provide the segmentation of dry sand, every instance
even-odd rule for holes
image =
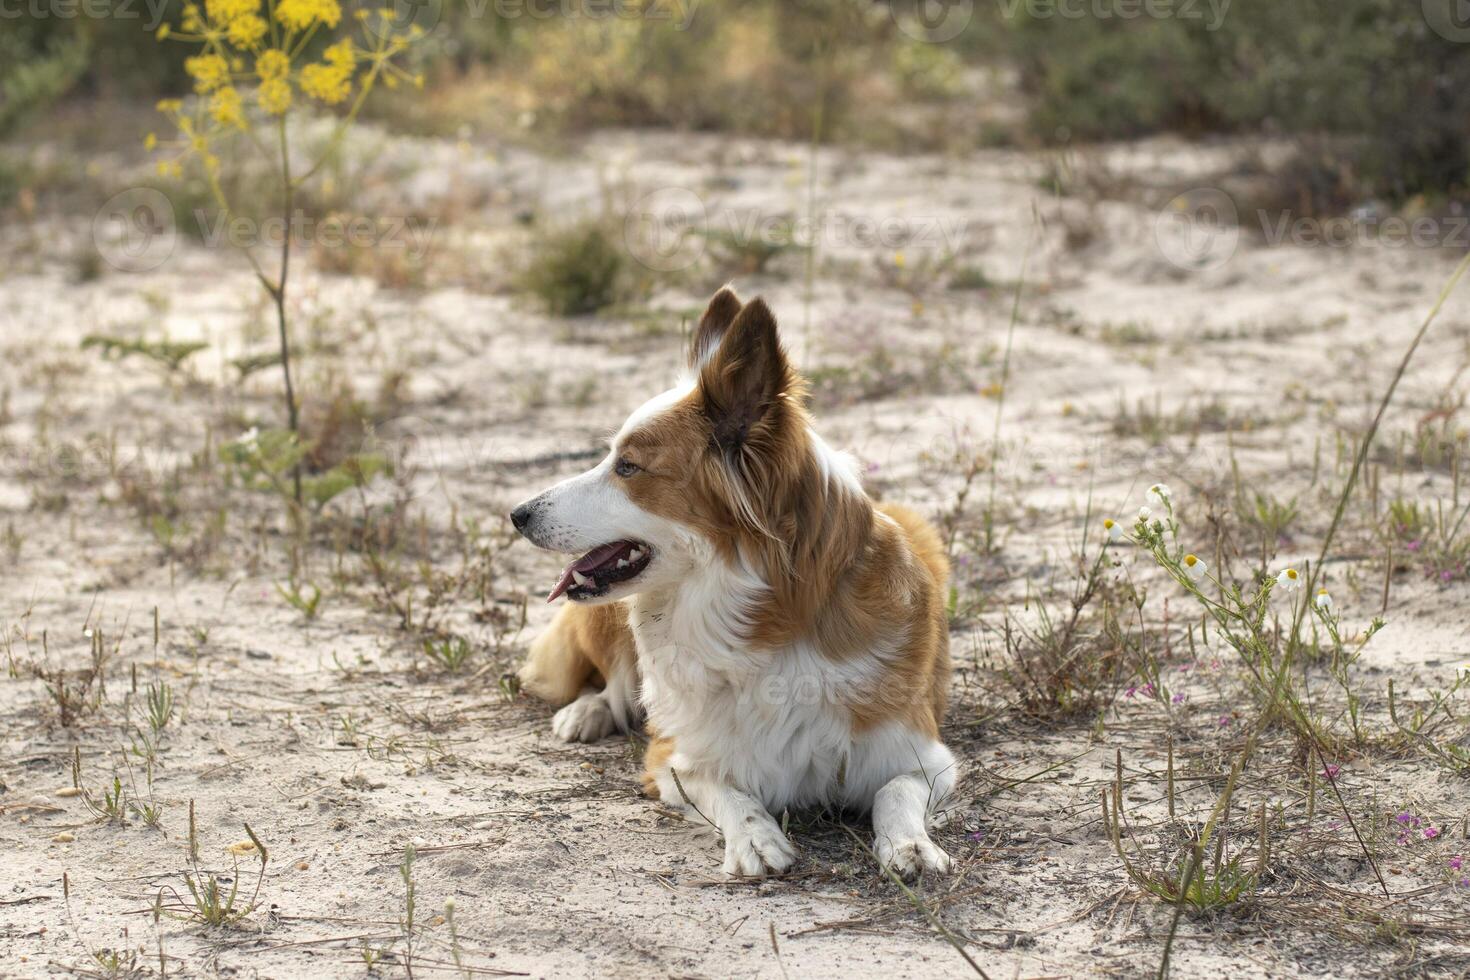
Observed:
[[[530,624],[498,653],[467,596],[445,620],[477,643],[477,657],[460,676],[432,670],[391,617],[334,588],[331,549],[308,552],[304,575],[326,591],[318,618],[307,620],[276,593],[290,572],[272,498],[210,483],[189,490],[191,455],[279,412],[274,371],[238,383],[230,359],[270,350],[269,320],[240,256],[184,238],[156,270],[76,281],[76,256],[93,238],[90,214],[14,226],[0,233],[0,386],[9,398],[0,437],[0,522],[15,528],[0,595],[12,657],[82,667],[92,627],[120,646],[100,712],[63,729],[38,680],[0,681],[0,975],[16,978],[95,968],[89,950],[143,948],[139,968],[181,976],[361,976],[363,945],[390,950],[378,971],[403,975],[404,848],[416,847],[414,974],[453,972],[448,900],[466,968],[543,976],[961,976],[967,964],[831,821],[792,830],[803,857],[789,876],[756,883],[721,876],[718,846],[638,795],[639,748],[624,739],[570,747],[552,739],[544,705],[503,696],[498,683],[553,611],[538,602],[559,562],[518,543],[497,554],[489,608],[508,611],[529,594]],[[1080,163],[1138,183],[1126,202],[1054,197],[1042,188],[1048,161],[1016,152],[983,152],[962,160],[823,150],[810,197],[806,147],[707,137],[612,132],[559,156],[386,137],[373,142],[380,212],[440,215],[427,288],[401,290],[303,265],[295,296],[304,385],[335,369],[368,397],[392,371],[408,379],[388,438],[414,437],[407,487],[437,568],[456,569],[449,522],[476,519],[496,534],[511,503],[578,468],[633,406],[668,383],[682,359],[679,325],[729,272],[703,264],[659,286],[645,310],[559,321],[504,291],[468,288],[522,246],[518,210],[596,208],[609,181],[626,204],[661,186],[696,191],[710,228],[737,227],[746,214],[825,216],[810,294],[800,251],[735,284],[769,299],[802,366],[816,370],[821,431],[864,461],[873,490],[939,516],[953,507],[965,457],[989,452],[1014,282],[1028,261],[1001,428],[999,552],[986,558],[959,546],[966,597],[983,603],[953,634],[957,671],[948,738],[965,761],[959,821],[939,835],[957,870],[918,889],[991,976],[1153,975],[1171,912],[1129,883],[1095,816],[1119,747],[1128,766],[1130,820],[1158,819],[1167,716],[1156,702],[1120,698],[1104,724],[1033,725],[1007,712],[994,674],[1001,612],[1040,591],[1069,588],[1089,495],[1096,513],[1131,515],[1155,479],[1174,485],[1186,522],[1203,522],[1203,498],[1228,491],[1232,448],[1247,484],[1301,500],[1300,535],[1283,542],[1282,561],[1314,556],[1331,500],[1310,473],[1339,457],[1338,429],[1358,432],[1453,264],[1436,250],[1270,246],[1247,234],[1218,268],[1184,269],[1158,246],[1159,209],[1178,189],[1214,184],[1238,147],[1159,142],[1102,150]],[[1174,955],[1179,976],[1379,975],[1398,967],[1445,976],[1470,966],[1451,940],[1355,941],[1269,916],[1270,898],[1242,913],[1185,919]],[[1364,655],[1376,696],[1390,676],[1404,693],[1452,683],[1452,663],[1470,658],[1470,585],[1432,582],[1411,567],[1394,581],[1386,629]],[[1429,888],[1445,916],[1470,916],[1467,894],[1434,874],[1458,847],[1468,790],[1423,759],[1368,756],[1349,763],[1343,783],[1363,814],[1412,806],[1452,828],[1394,860],[1393,891]],[[163,830],[98,821],[68,788],[74,748],[94,796],[114,775],[143,793],[141,761],[123,759],[143,710],[129,667],[175,688],[178,711],[161,739],[153,788]],[[202,866],[255,887],[255,857],[227,854],[249,824],[271,851],[256,911],[231,929],[151,916],[155,896],[183,894],[189,800],[196,806]],[[1419,354],[1385,427],[1391,444],[1463,383],[1470,347],[1470,294],[1460,292]],[[1214,719],[1244,704],[1232,663],[1180,682],[1179,738],[1200,768],[1222,773],[1238,741]],[[202,537],[212,508],[228,512],[218,546],[173,560],[125,502],[119,471],[163,481],[184,467],[182,547]],[[1338,888],[1372,894],[1373,877],[1325,802],[1310,827],[1297,798],[1284,801],[1295,833],[1314,835],[1315,873]],[[1119,406],[1158,403],[1166,413],[1217,403],[1249,428],[1147,439],[1114,433]],[[78,344],[94,332],[208,342],[179,379],[134,360],[107,362]],[[1346,560],[1328,573],[1345,617],[1364,622],[1379,610],[1382,565]],[[1448,472],[1411,470],[1381,492],[1424,500],[1450,496]],[[989,289],[950,289],[930,265],[948,249],[990,278]],[[863,225],[935,235],[927,241],[864,240]],[[1194,813],[1207,808],[1219,783],[1200,780],[1183,795]],[[987,491],[983,478],[968,502],[972,526]],[[370,503],[386,507],[392,487],[376,485]],[[1367,552],[1349,535],[1344,556]]]

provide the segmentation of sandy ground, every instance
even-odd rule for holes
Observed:
[[[1101,723],[1034,724],[1008,711],[996,670],[1000,616],[1070,584],[1086,512],[1131,515],[1154,480],[1172,484],[1187,524],[1230,489],[1232,455],[1249,486],[1300,499],[1302,518],[1281,543],[1281,562],[1315,555],[1332,495],[1311,473],[1339,464],[1453,265],[1436,249],[1272,246],[1253,237],[1197,243],[1171,238],[1169,199],[1181,189],[1216,186],[1235,149],[1162,142],[1107,149],[1075,163],[1134,181],[1126,202],[1051,195],[1045,159],[995,150],[959,160],[823,150],[812,182],[805,146],[618,132],[592,137],[566,154],[384,138],[371,143],[379,177],[364,190],[382,213],[454,216],[435,230],[427,288],[401,289],[304,265],[295,295],[304,387],[334,375],[368,398],[391,373],[404,377],[400,406],[383,430],[407,448],[398,487],[374,486],[368,505],[410,501],[430,567],[457,569],[455,528],[476,519],[498,543],[508,505],[579,468],[630,409],[669,382],[683,357],[678,326],[723,279],[769,299],[801,364],[815,372],[821,430],[864,462],[873,491],[940,516],[953,510],[968,458],[990,452],[1014,282],[1026,277],[1000,426],[998,552],[980,556],[965,531],[956,544],[962,597],[973,607],[952,635],[958,670],[947,737],[965,763],[959,818],[938,837],[957,861],[951,878],[921,881],[916,892],[991,976],[1153,975],[1171,913],[1129,882],[1097,819],[1097,797],[1122,749],[1130,814],[1144,843],[1159,841],[1165,734],[1204,776],[1181,792],[1188,811],[1207,809],[1238,736],[1218,722],[1241,698],[1231,663],[1180,679],[1181,706],[1120,697]],[[326,596],[309,621],[276,592],[291,573],[273,499],[231,486],[194,457],[278,413],[274,371],[237,381],[230,359],[271,349],[265,306],[237,254],[182,237],[159,268],[78,280],[76,255],[93,240],[90,214],[5,228],[0,286],[0,523],[11,526],[0,597],[11,662],[83,667],[93,629],[115,650],[101,709],[63,728],[41,683],[21,671],[0,683],[0,976],[97,970],[93,950],[138,950],[137,970],[179,976],[362,976],[365,948],[383,950],[380,974],[483,973],[643,976],[963,975],[970,967],[832,819],[792,815],[801,863],[781,880],[726,881],[717,846],[637,794],[637,742],[566,746],[552,739],[545,706],[505,695],[499,684],[553,610],[538,603],[559,562],[522,544],[490,545],[494,574],[484,604],[461,595],[445,615],[478,651],[462,674],[433,670],[408,636],[339,572],[340,553],[319,545],[300,559]],[[670,187],[695,197],[706,228],[737,228],[750,214],[824,217],[810,288],[799,251],[752,275],[703,259],[660,283],[638,309],[560,321],[500,288],[475,288],[526,247],[517,213],[599,208],[610,183],[624,207],[664,207]],[[1323,803],[1313,817],[1262,776],[1241,795],[1242,821],[1269,797],[1286,808],[1282,832],[1306,843],[1258,902],[1240,912],[1185,918],[1173,956],[1180,976],[1463,974],[1470,962],[1452,938],[1316,929],[1292,901],[1310,879],[1370,896],[1375,882],[1340,818]],[[1347,763],[1343,786],[1362,818],[1412,807],[1448,830],[1383,857],[1395,893],[1417,892],[1439,917],[1470,917],[1469,895],[1438,872],[1463,843],[1468,790],[1423,759],[1364,755]],[[1454,662],[1470,659],[1470,588],[1463,577],[1435,583],[1410,566],[1394,579],[1385,629],[1361,663],[1379,703],[1388,676],[1407,694],[1451,684]],[[1390,445],[1465,384],[1459,373],[1470,360],[1470,299],[1462,290],[1420,352],[1384,429]],[[194,802],[201,866],[254,890],[258,858],[227,854],[249,825],[270,851],[255,911],[235,926],[212,928],[150,910],[184,895],[189,802]],[[160,738],[151,796],[163,809],[160,828],[97,819],[71,787],[74,751],[94,799],[117,773],[130,796],[149,797],[135,743],[146,686],[161,679],[176,691],[177,713]],[[1354,622],[1379,612],[1383,579],[1359,525],[1351,525],[1328,580]],[[95,333],[206,341],[180,377],[78,348]],[[125,499],[136,481],[162,488],[178,475],[181,524],[173,558]],[[1175,414],[1223,404],[1236,432],[1190,425],[1151,440],[1118,428],[1120,405]],[[1449,470],[1383,468],[1383,495],[1449,500]],[[416,931],[406,944],[403,852],[412,844]],[[477,614],[514,611],[529,594],[529,625],[504,634]],[[984,270],[986,288],[946,288],[957,266]],[[962,513],[973,530],[986,491],[983,477]],[[223,510],[224,530],[207,545],[209,520]]]

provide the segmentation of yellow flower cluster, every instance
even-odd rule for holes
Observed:
[[[185,63],[185,71],[194,79],[196,93],[207,94],[229,84],[229,66],[224,58],[216,54],[202,54],[186,58]]]
[[[290,63],[288,56],[282,51],[275,49],[268,49],[260,54],[256,60],[256,71],[262,80],[284,79],[289,71]]]
[[[292,93],[288,77],[290,66],[289,57],[282,51],[275,49],[268,49],[261,53],[256,62],[256,70],[261,80],[257,95],[260,106],[268,115],[282,115],[288,110],[292,102]]]
[[[199,45],[199,51],[184,62],[198,98],[188,104],[173,98],[159,103],[159,110],[177,127],[179,139],[163,141],[152,135],[145,143],[149,150],[172,148],[173,158],[158,162],[161,175],[181,177],[181,161],[197,158],[212,176],[221,167],[213,142],[231,131],[251,129],[251,106],[267,117],[282,117],[291,109],[297,92],[327,106],[341,105],[357,92],[357,100],[339,122],[339,133],[350,124],[362,99],[378,82],[392,88],[402,79],[422,87],[423,79],[393,62],[425,33],[416,24],[402,30],[391,7],[356,10],[355,18],[364,25],[365,46],[354,45],[352,29],[330,39],[321,61],[302,65],[299,59],[309,40],[331,32],[343,19],[339,0],[185,0],[178,29],[163,25],[156,31],[159,41],[171,38]]]
[[[335,28],[341,20],[341,9],[338,0],[280,0],[275,9],[275,18],[291,31],[303,31],[315,24],[320,23],[330,28]]]
[[[274,78],[262,81],[258,89],[257,98],[262,110],[269,115],[278,116],[284,114],[291,106],[293,97],[291,88],[287,78]]]
[[[245,50],[253,50],[264,37],[268,29],[266,21],[258,15],[252,13],[236,18],[228,23],[227,36],[230,42],[238,48]]]
[[[212,119],[223,126],[231,128],[244,129],[246,125],[241,97],[235,87],[226,87],[215,92],[210,101],[209,110]]]
[[[184,31],[205,42],[218,42],[226,40],[240,50],[254,50],[268,33],[268,24],[260,13],[260,0],[205,0],[205,6],[202,12],[196,3],[190,3],[185,6],[181,23]],[[170,32],[165,24],[159,31],[160,39],[169,36]]]
[[[309,65],[302,69],[300,79],[301,88],[304,93],[327,104],[337,104],[343,101],[350,92],[356,57],[351,40],[345,39],[327,48],[324,63]]]

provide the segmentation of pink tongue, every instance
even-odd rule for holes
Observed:
[[[586,573],[598,567],[622,551],[629,548],[628,542],[620,541],[601,546],[567,565],[558,581],[546,600],[550,604],[566,592],[574,583],[573,572]]]

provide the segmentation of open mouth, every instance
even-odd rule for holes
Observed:
[[[623,540],[599,546],[566,566],[559,580],[546,599],[549,604],[565,593],[572,600],[590,599],[605,595],[615,584],[633,579],[647,568],[651,560],[651,551],[646,544]]]

